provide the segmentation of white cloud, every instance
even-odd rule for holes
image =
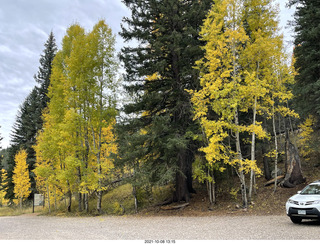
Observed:
[[[60,49],[61,41],[67,28],[72,24],[77,22],[87,30],[92,29],[93,25],[101,19],[105,19],[116,35],[120,30],[120,23],[123,16],[128,14],[129,12],[120,0],[45,0],[1,0],[0,17],[0,116],[1,136],[5,138],[1,143],[3,148],[9,146],[9,135],[15,120],[18,109],[35,84],[33,75],[37,73],[39,65],[39,59],[44,47],[46,41],[50,32],[53,31],[58,46]],[[118,35],[118,43],[122,43]],[[120,48],[119,44],[116,46]]]
[[[50,32],[53,31],[59,48],[61,47],[61,41],[67,28],[76,21],[87,30],[92,29],[93,25],[101,19],[105,19],[113,30],[115,35],[121,30],[120,25],[123,17],[130,15],[130,11],[124,5],[120,0],[13,0],[1,0],[0,17],[0,115],[1,136],[5,138],[2,142],[3,147],[9,146],[9,135],[19,106],[24,100],[35,84],[32,76],[38,72],[40,53],[41,55],[46,41]],[[286,19],[291,18],[291,11],[284,8],[284,1],[276,0],[280,3],[281,17],[281,25],[286,25]],[[123,40],[117,35],[117,42],[116,47],[118,52],[123,45]]]
[[[11,53],[12,51],[10,48],[10,47],[4,45],[0,45],[0,52],[3,53]]]

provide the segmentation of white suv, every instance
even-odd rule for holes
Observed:
[[[304,219],[316,219],[320,220],[320,180],[312,183],[307,186],[301,191],[300,191],[295,195],[289,198],[286,204],[286,212],[289,217],[293,223],[300,223]]]

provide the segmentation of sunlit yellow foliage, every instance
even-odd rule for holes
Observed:
[[[26,162],[27,156],[27,154],[25,150],[20,150],[15,156],[15,162],[16,164],[14,168],[13,173],[12,179],[14,184],[14,191],[15,197],[19,200],[20,204],[20,207],[22,207],[22,203],[23,199],[25,199],[30,195],[31,191],[31,184],[29,176],[29,172],[28,167]]]
[[[200,33],[203,40],[207,42],[204,47],[205,51],[205,57],[196,63],[201,73],[200,83],[202,87],[199,91],[189,91],[192,96],[191,100],[195,109],[195,119],[199,119],[202,126],[208,139],[208,146],[201,149],[205,153],[208,164],[213,164],[223,162],[240,168],[244,165],[249,165],[238,158],[237,153],[232,151],[225,143],[225,139],[229,137],[229,132],[255,132],[260,137],[265,137],[266,133],[258,122],[256,125],[247,126],[235,123],[235,118],[238,116],[236,111],[247,111],[250,98],[252,101],[252,91],[248,90],[248,86],[244,86],[241,82],[241,77],[245,74],[238,67],[240,62],[239,57],[243,54],[245,45],[250,39],[246,34],[241,21],[241,1],[220,0],[215,2],[205,21]],[[215,120],[209,120],[207,117],[210,107],[219,117]],[[253,77],[248,77],[247,81],[252,83]],[[254,160],[250,165],[255,165]]]
[[[87,201],[89,195],[95,191],[102,192],[105,184],[104,180],[109,177],[114,168],[110,155],[117,152],[113,130],[116,113],[115,89],[117,85],[116,72],[117,66],[114,57],[114,47],[115,37],[106,22],[102,19],[93,28],[91,32],[86,33],[84,29],[77,24],[70,26],[62,42],[62,50],[58,51],[53,63],[48,95],[50,99],[47,110],[43,113],[44,123],[43,129],[37,137],[37,143],[35,147],[37,162],[35,171],[38,190],[47,195],[49,202],[57,199],[62,195],[68,196],[70,205],[72,193],[86,193]],[[98,194],[100,199],[103,194]]]
[[[312,141],[312,137],[314,133],[314,131],[313,126],[314,126],[316,121],[314,117],[310,115],[309,116],[305,121],[304,123],[299,126],[299,127],[301,131],[299,134],[299,141],[300,151],[301,155],[306,159],[304,160],[310,160],[309,155],[314,152],[314,147],[313,149],[310,145]]]
[[[242,169],[246,174],[253,170],[257,176],[262,175],[262,173],[261,169],[257,166],[256,161],[251,160],[247,159],[243,160],[235,159],[231,161],[229,161],[229,163],[230,165],[236,167],[236,168],[238,167]]]
[[[279,153],[275,150],[272,150],[270,151],[263,156],[265,156],[271,158],[275,158],[277,153]]]
[[[106,127],[102,127],[102,135],[101,148],[99,152],[92,152],[92,153],[89,159],[89,163],[90,169],[87,174],[85,180],[84,178],[79,187],[81,193],[87,193],[90,191],[103,191],[107,189],[107,187],[102,185],[99,181],[104,181],[113,177],[112,172],[114,168],[113,160],[111,158],[111,154],[117,154],[117,147],[116,140],[115,136],[113,132],[115,121],[112,121],[108,126],[106,123]],[[99,162],[97,163],[98,158],[97,157],[97,153],[99,153]]]
[[[146,77],[146,80],[149,81],[153,81],[157,80],[161,78],[160,74],[157,72],[153,74]]]
[[[237,171],[240,178],[241,184],[245,185],[245,178],[243,174],[251,172],[250,179],[250,190],[252,190],[253,176],[263,173],[258,167],[255,157],[255,147],[256,139],[270,139],[271,135],[267,133],[261,118],[273,119],[276,113],[285,116],[297,117],[296,113],[287,107],[287,103],[293,96],[286,85],[292,83],[294,70],[286,65],[286,56],[283,50],[283,37],[278,33],[277,8],[268,0],[216,0],[209,12],[200,32],[201,37],[205,44],[202,48],[205,52],[204,57],[196,62],[196,68],[200,70],[200,80],[201,90],[187,90],[191,95],[191,101],[194,106],[194,119],[200,122],[207,140],[207,145],[201,149],[205,154],[207,166],[216,165],[215,170],[226,164],[233,166]],[[241,152],[242,144],[251,145],[251,159],[244,158]],[[239,114],[249,116],[251,123],[246,120],[242,120]],[[198,173],[206,173],[198,162],[197,165]]]
[[[261,121],[257,121],[257,115],[266,116],[270,119],[276,113],[286,116],[298,117],[296,113],[287,107],[287,101],[294,97],[285,85],[293,82],[293,69],[285,64],[286,57],[282,47],[282,36],[278,34],[277,9],[271,5],[271,1],[257,1],[217,0],[211,9],[200,32],[202,39],[206,43],[203,48],[205,52],[204,58],[196,62],[196,68],[200,70],[201,80],[200,78],[201,90],[189,91],[195,111],[194,119],[199,121],[207,137],[208,145],[201,149],[205,153],[208,164],[219,164],[223,162],[231,165],[246,173],[252,170],[258,174],[262,172],[257,166],[255,158],[255,138],[262,139],[272,137],[266,131]],[[251,142],[247,139],[246,144],[252,143],[251,160],[243,159],[239,153],[231,149],[227,143],[227,139],[231,139],[231,134],[237,136],[243,132],[252,135]],[[253,114],[252,123],[241,124],[238,118],[238,112]],[[217,115],[215,120],[209,119],[212,112]],[[248,22],[244,25],[243,20]]]

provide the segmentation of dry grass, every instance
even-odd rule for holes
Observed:
[[[146,190],[141,190],[139,193],[140,202],[139,203],[139,216],[197,216],[232,215],[285,215],[285,204],[288,198],[304,187],[308,184],[316,180],[320,179],[320,167],[315,167],[315,163],[303,163],[303,176],[307,178],[306,182],[293,188],[284,188],[278,187],[275,193],[273,185],[266,187],[264,185],[266,181],[263,177],[257,178],[257,194],[253,196],[252,201],[247,210],[241,209],[241,197],[240,192],[231,194],[232,190],[240,188],[235,175],[234,180],[229,179],[220,184],[217,190],[217,203],[210,207],[205,186],[196,183],[194,186],[197,192],[196,194],[192,194],[190,204],[184,208],[176,210],[162,210],[159,206],[154,207],[155,204],[163,201],[172,194],[172,187],[153,188],[150,193],[150,189]],[[134,214],[134,199],[132,195],[132,186],[129,184],[119,186],[104,195],[102,205],[104,214],[113,215]],[[76,216],[91,215],[95,214],[96,199],[90,200],[90,209],[93,211],[88,214],[83,212],[77,212],[77,202],[73,201],[73,209],[72,213],[67,213],[65,207],[61,208],[57,211],[52,211],[51,215]],[[19,215],[32,213],[32,208],[20,210],[19,208],[0,207],[0,216]],[[37,208],[36,212],[43,214],[49,213],[47,209]]]
[[[18,207],[10,207],[4,206],[6,207],[0,207],[0,217],[3,216],[16,216],[24,214],[32,214],[33,210],[32,207],[23,208],[21,209]],[[42,207],[35,207],[35,213],[41,213],[42,211]]]

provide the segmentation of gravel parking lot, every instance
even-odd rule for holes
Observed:
[[[24,215],[15,217],[0,217],[0,239],[3,240],[231,240],[297,240],[301,239],[308,240],[316,240],[320,239],[320,223],[313,221],[304,221],[299,225],[291,223],[290,219],[286,216],[221,216],[199,217],[137,217],[133,216],[111,217],[107,216],[93,217],[79,217],[75,218],[67,217],[50,217],[30,215]]]

